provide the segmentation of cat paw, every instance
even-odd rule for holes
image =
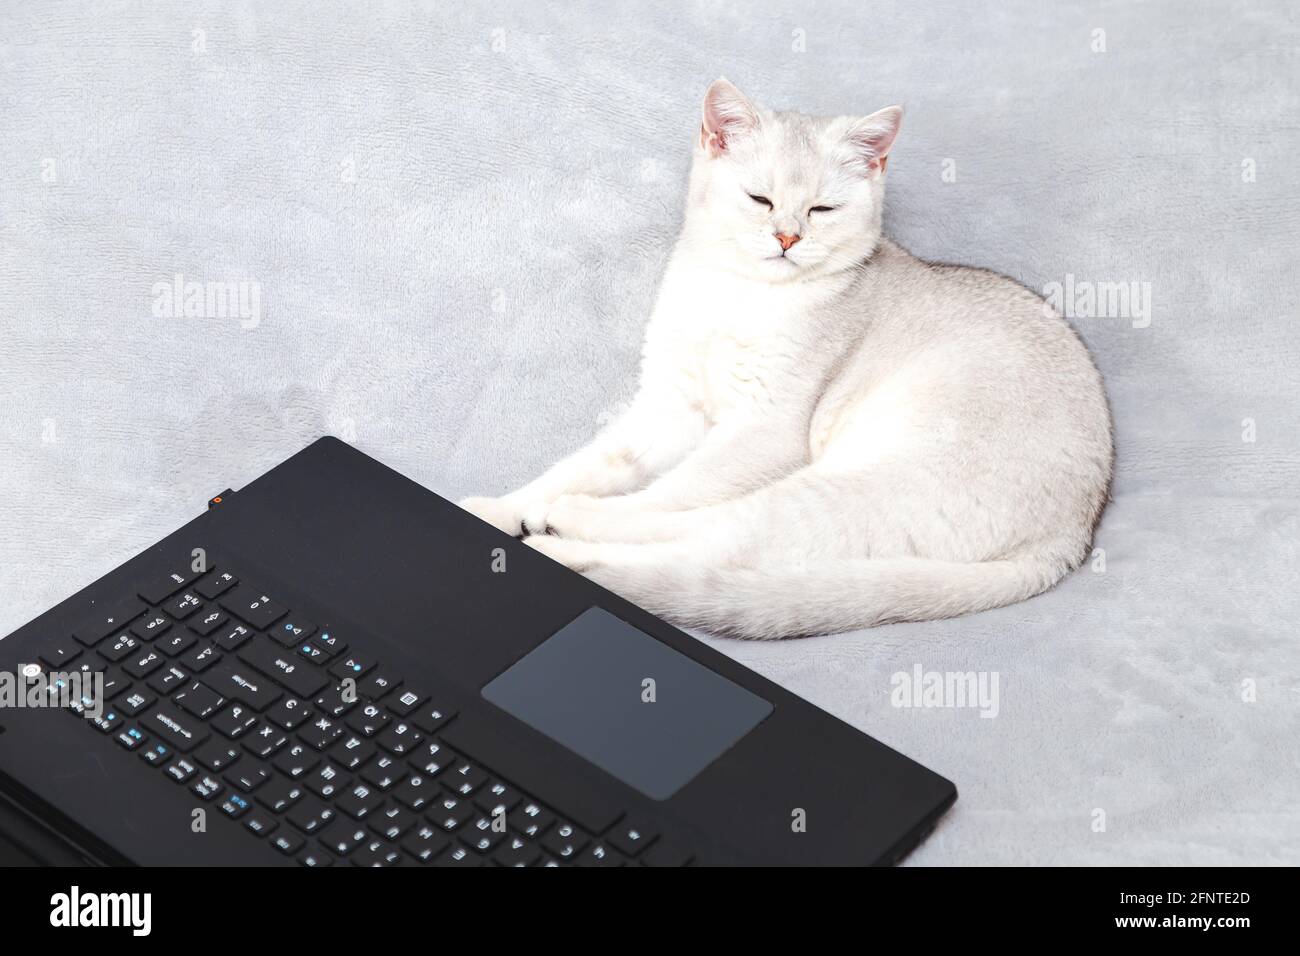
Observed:
[[[459,501],[458,506],[500,530],[513,536],[518,536],[523,532],[524,510],[517,502],[507,497],[492,498],[488,497],[468,497]]]
[[[600,510],[602,500],[588,495],[564,495],[552,502],[546,514],[546,527],[554,533],[563,537],[584,538],[589,531],[593,519]]]

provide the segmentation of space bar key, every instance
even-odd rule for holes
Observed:
[[[306,663],[303,659],[287,653],[278,647],[259,641],[248,644],[238,652],[238,657],[245,662],[273,679],[300,697],[307,698],[312,697],[330,682],[323,672]]]

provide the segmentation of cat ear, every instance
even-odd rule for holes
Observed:
[[[724,78],[719,78],[711,84],[704,99],[702,126],[700,136],[701,146],[707,150],[710,156],[717,157],[727,150],[731,140],[736,136],[752,130],[757,127],[759,120],[757,111],[752,104],[738,88]]]
[[[900,128],[903,109],[899,106],[890,106],[866,117],[850,121],[845,135],[852,150],[855,165],[859,165],[863,174],[873,178],[885,170],[889,152]]]

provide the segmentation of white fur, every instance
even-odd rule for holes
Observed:
[[[685,222],[646,331],[639,391],[629,410],[588,445],[511,495],[462,501],[468,510],[574,569],[679,624],[747,637],[780,637],[958,615],[1022,600],[1051,586],[1084,558],[1107,494],[1112,464],[1110,420],[1099,375],[1075,334],[1039,298],[1010,280],[981,270],[926,264],[880,236],[886,161],[902,116],[895,106],[864,118],[821,119],[762,111],[722,79],[709,88],[690,181]],[[784,256],[777,233],[801,237]]]

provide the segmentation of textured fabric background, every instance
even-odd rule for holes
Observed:
[[[1300,20],[1294,3],[907,2],[695,3],[37,3],[0,0],[0,634],[5,634],[186,521],[221,487],[239,487],[322,433],[333,432],[446,496],[507,491],[583,441],[630,392],[642,326],[677,225],[689,150],[705,85],[722,73],[765,104],[814,112],[867,112],[900,101],[908,110],[891,165],[886,230],[922,257],[993,267],[1040,290],[1053,281],[1151,283],[1151,318],[1076,318],[1106,377],[1117,421],[1119,472],[1098,541],[1106,560],[1029,603],[956,621],[765,645],[712,644],[955,780],[962,797],[914,863],[1300,863],[1300,481],[1300,342],[1296,252],[1300,221]],[[1000,714],[890,706],[891,674],[922,668],[999,674]],[[176,276],[258,283],[261,320],[155,317],[153,285]]]

